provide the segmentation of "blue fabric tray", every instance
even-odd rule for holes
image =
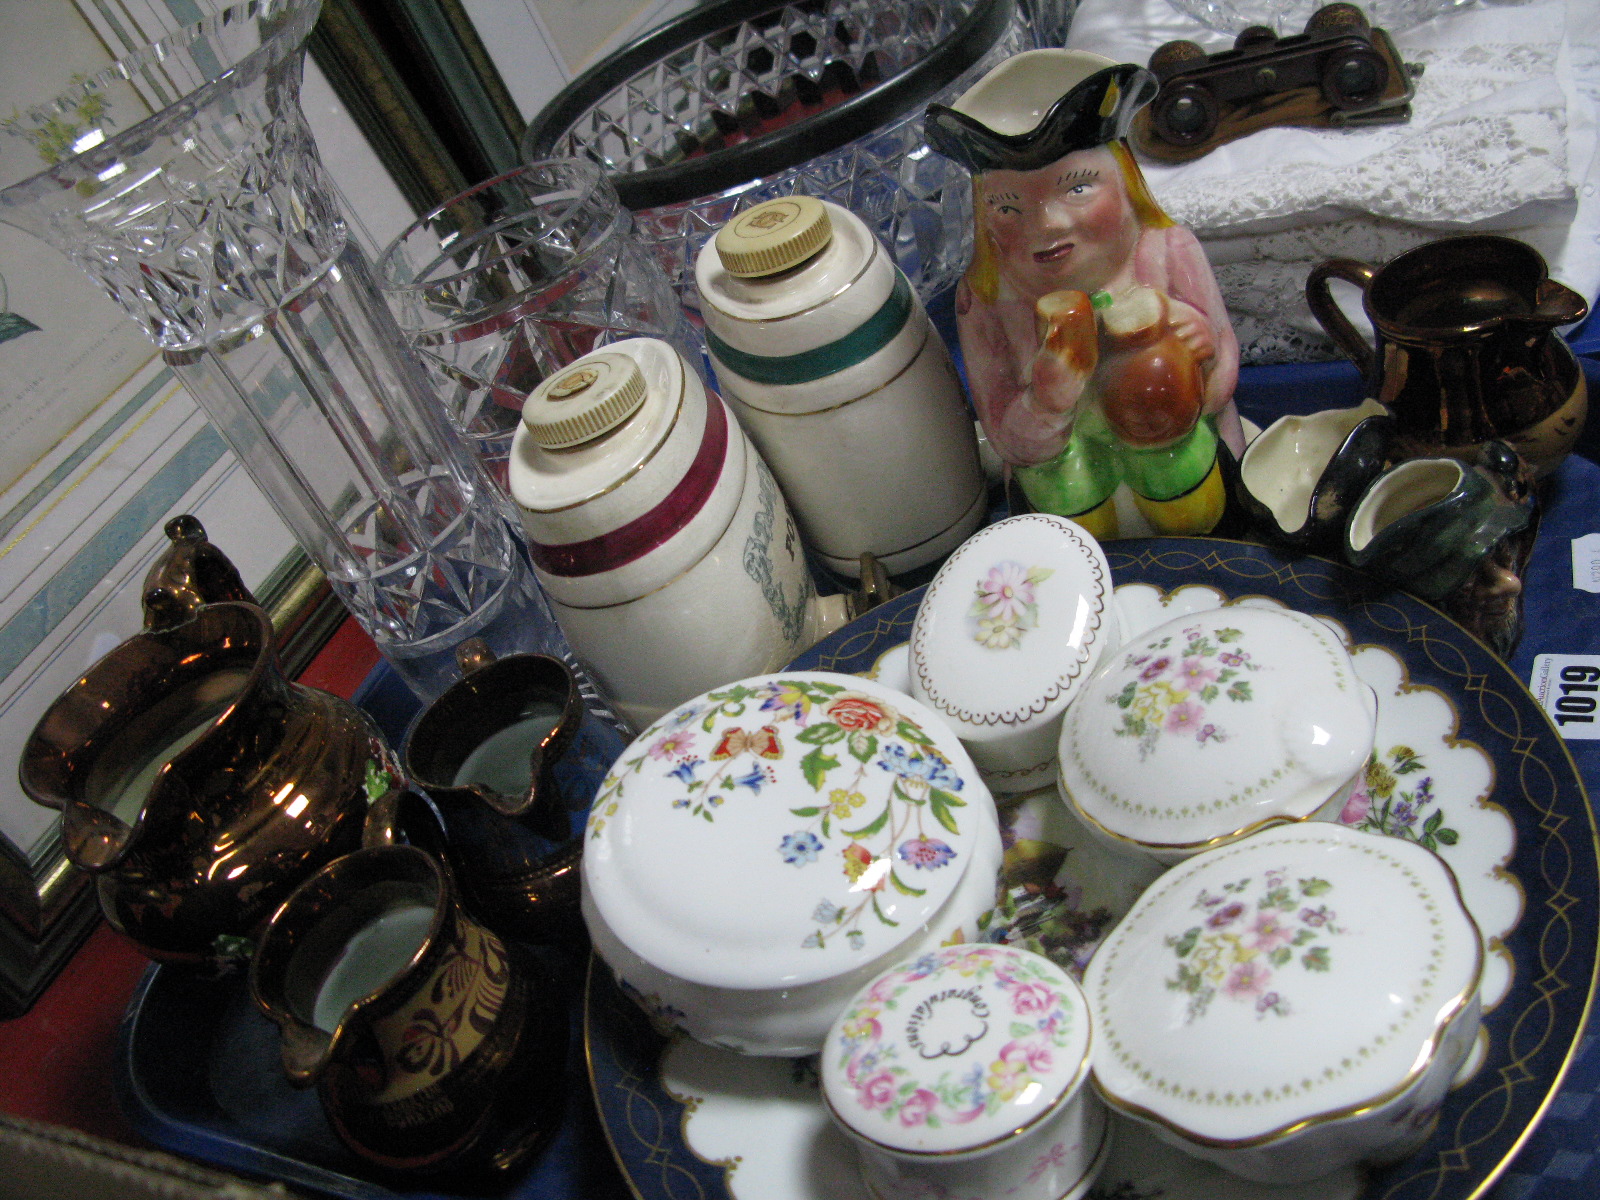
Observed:
[[[138,1132],[162,1148],[247,1174],[284,1180],[294,1187],[345,1197],[448,1196],[428,1190],[398,1193],[367,1180],[327,1127],[313,1093],[289,1090],[278,1067],[276,1032],[251,1006],[240,977],[205,982],[167,968],[151,968],[133,998],[123,1024],[118,1079],[122,1105]],[[1600,422],[1590,422],[1575,456],[1556,473],[1526,581],[1526,634],[1510,665],[1525,682],[1536,654],[1600,652],[1600,596],[1572,588],[1570,541],[1585,533],[1600,532],[1600,465]],[[1560,1095],[1492,1195],[1495,1200],[1592,1200],[1600,1191],[1600,1035],[1585,1034]],[[563,1128],[529,1173],[501,1194],[519,1200],[622,1200],[632,1194],[614,1165],[591,1100],[579,1020],[583,973],[576,962],[556,956],[549,963],[572,999],[573,1038],[568,1070],[572,1088]],[[1338,363],[1243,369],[1237,396],[1241,413],[1262,426],[1283,415],[1357,404],[1364,389],[1352,364]],[[392,672],[380,665],[355,696],[397,747],[417,707],[415,698]],[[1593,391],[1600,388],[1600,322],[1592,318],[1571,337]],[[1600,783],[1600,741],[1566,742],[1592,797]],[[936,323],[954,345],[949,302],[930,308]]]

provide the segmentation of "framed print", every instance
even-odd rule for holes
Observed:
[[[175,514],[194,513],[275,620],[285,669],[295,674],[342,618],[345,612],[231,451],[159,358],[141,330],[64,255],[16,229],[0,224],[0,418],[8,432],[0,442],[0,981],[0,1017],[25,1010],[98,917],[92,886],[62,856],[56,812],[30,802],[17,781],[16,764],[32,728],[49,704],[92,663],[142,627],[141,581],[167,542],[161,527]],[[0,6],[0,139],[17,135],[7,116],[62,92],[76,75],[92,73],[198,15],[192,0],[32,0]],[[413,211],[321,74],[308,62],[304,108],[342,195],[363,198],[355,226],[387,237],[412,219]],[[155,113],[197,83],[151,70],[138,77],[127,101]]]

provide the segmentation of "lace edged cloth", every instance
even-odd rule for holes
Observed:
[[[1538,0],[1534,3],[1461,9],[1394,36],[1404,61],[1424,63],[1409,124],[1353,130],[1267,129],[1178,167],[1144,163],[1145,174],[1166,211],[1201,237],[1236,326],[1244,362],[1263,363],[1339,357],[1304,304],[1304,279],[1313,264],[1338,255],[1378,263],[1432,238],[1467,231],[1498,231],[1530,242],[1545,255],[1555,277],[1592,297],[1600,283],[1600,213],[1595,206],[1595,114],[1600,102],[1600,15],[1590,0]],[[1160,0],[1082,0],[1068,45],[1140,63],[1162,42],[1185,36],[1215,51],[1232,40],[1203,30]]]

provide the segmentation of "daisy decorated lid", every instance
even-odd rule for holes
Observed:
[[[1105,834],[1153,852],[1192,852],[1268,823],[1309,817],[1362,769],[1372,751],[1377,701],[1359,677],[1341,638],[1315,618],[1284,610],[1235,605],[1180,618],[1139,635],[1110,654],[1064,717],[1059,746],[1060,783],[1075,811]]]
[[[1070,1096],[1087,1076],[1091,1039],[1088,1006],[1077,984],[1051,961],[1028,951],[1000,945],[978,944],[943,948],[896,967],[859,992],[832,1026],[821,1057],[822,1090],[831,1109],[858,1137],[899,1153],[941,1155],[982,1149],[1027,1131]]]
[[[1447,1030],[1472,1013],[1482,964],[1482,944],[1447,865],[1416,843],[1323,822],[1276,827],[1191,858],[1158,878],[1092,957],[1083,982],[1095,1023],[1094,1073],[1103,1095],[1121,1109],[1137,1111],[1192,1138],[1250,1145],[1268,1145],[1307,1124],[1354,1115],[1399,1093],[1429,1067]]]
[[[596,796],[586,833],[582,875],[590,900],[613,933],[642,959],[681,979],[730,989],[798,986],[857,970],[922,931],[956,888],[985,824],[976,815],[993,802],[958,740],[923,705],[867,679],[821,672],[787,672],[739,681],[683,704],[647,728],[612,766]]]
[[[1034,513],[998,521],[967,540],[950,556],[929,586],[915,618],[909,642],[913,693],[947,719],[965,741],[997,741],[1059,716],[1096,667],[1108,638],[1108,606],[1112,584],[1110,570],[1098,542],[1085,529],[1064,517]]]

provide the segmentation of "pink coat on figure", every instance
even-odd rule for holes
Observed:
[[[1161,533],[1206,533],[1222,514],[1223,491],[1217,457],[1218,437],[1242,453],[1242,437],[1233,399],[1239,348],[1210,268],[1193,233],[1173,224],[1152,198],[1122,136],[1135,111],[1154,94],[1154,79],[1144,69],[1077,52],[1048,50],[1024,53],[1002,63],[950,108],[930,106],[927,133],[935,148],[974,170],[975,252],[957,296],[958,324],[974,405],[992,446],[1010,465],[1034,507],[1073,517],[1101,537],[1117,535],[1113,492],[1125,482],[1148,521]]]

